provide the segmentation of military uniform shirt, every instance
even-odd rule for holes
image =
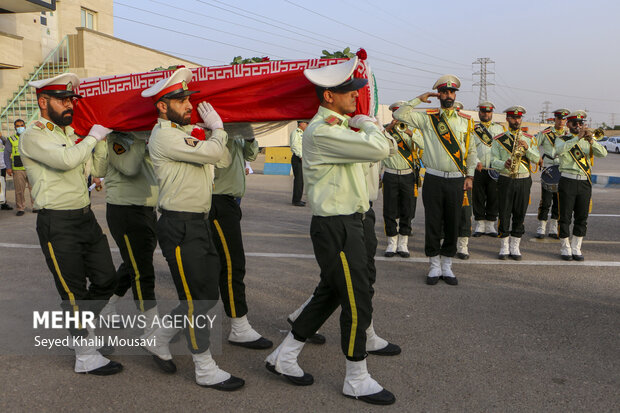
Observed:
[[[568,133],[568,130],[565,128],[558,130],[553,127],[551,127],[539,132],[536,136],[536,141],[537,139],[540,154],[543,158],[543,166],[547,167],[555,165],[559,165],[560,161],[559,157],[557,155],[556,148],[544,134],[547,131],[551,130],[555,133],[556,137],[555,143],[557,144],[559,138],[564,135]],[[549,157],[544,157],[543,154],[545,154]],[[552,159],[547,158],[551,157]]]
[[[492,156],[491,164],[492,168],[498,171],[499,173],[510,174],[509,170],[505,168],[505,162],[511,157],[511,153],[506,150],[501,143],[497,139],[499,136],[493,142],[491,150],[491,158]],[[519,139],[523,140],[527,143],[528,147],[524,156],[532,162],[536,164],[539,160],[540,156],[534,140],[532,136],[523,133],[519,133]],[[530,173],[531,171],[521,162],[519,166],[518,173]],[[507,134],[514,138],[514,136],[511,131],[506,131],[505,134]]]
[[[150,132],[132,132],[126,133],[114,132],[107,137],[107,170],[104,171],[107,203],[117,205],[131,205],[155,207],[157,203],[159,190],[153,164],[148,151],[146,141]]]
[[[257,157],[259,145],[256,140],[249,141],[242,139],[229,139],[226,145],[231,157],[231,162],[229,166],[224,168],[215,168],[215,176],[213,193],[216,194],[230,195],[236,198],[243,197],[246,188],[245,165],[245,161],[254,161]]]
[[[482,164],[483,168],[487,169],[491,168],[491,146],[488,146],[479,138],[475,132],[473,132],[471,137],[475,137],[478,161]],[[480,122],[485,126],[489,133],[492,138],[505,132],[505,128],[501,125],[493,122],[486,123]]]
[[[349,117],[338,114],[321,106],[303,134],[303,171],[308,200],[314,216],[325,216],[348,215],[355,213],[365,213],[369,208],[369,197],[363,162],[373,162],[380,161],[396,152],[396,144],[394,140],[384,135],[377,126],[369,122],[365,122],[363,131],[355,132],[348,127]]]
[[[302,158],[302,139],[304,131],[299,127],[290,133],[290,148],[293,154],[294,154],[300,158]]]
[[[560,160],[559,167],[560,172],[576,175],[586,176],[585,172],[581,169],[572,156],[570,151],[577,143],[582,151],[587,158],[588,164],[590,164],[590,149],[595,157],[604,157],[608,154],[606,148],[594,140],[591,146],[585,139],[581,139],[576,135],[570,133],[570,139],[567,141],[560,137],[557,138],[555,148]],[[565,139],[568,136],[564,136]]]
[[[148,145],[149,152],[152,160],[159,185],[159,194],[158,207],[166,210],[202,213],[208,213],[210,209],[213,183],[213,166],[220,161],[224,161],[223,167],[231,162],[226,148],[227,134],[223,129],[214,130],[210,139],[203,141],[196,139],[190,135],[194,125],[180,126],[170,121],[159,118],[151,133]]]
[[[97,141],[93,136],[87,136],[77,144],[74,143],[78,137],[70,126],[65,127],[65,131],[50,121],[41,117],[39,121],[35,122],[22,134],[19,145],[20,151],[32,189],[32,194],[35,200],[34,209],[70,210],[83,208],[90,204],[86,180],[84,174],[85,164],[90,158]]]
[[[427,113],[413,111],[412,109],[421,103],[420,99],[415,98],[395,111],[393,116],[398,120],[405,122],[420,130],[421,135],[414,135],[413,139],[423,150],[422,161],[426,167],[445,172],[461,172],[444,147],[435,130]],[[452,131],[461,149],[461,153],[465,153],[464,162],[467,176],[473,176],[477,163],[476,146],[473,134],[473,122],[455,110],[440,110],[441,117],[445,120]],[[469,145],[466,149],[466,141],[469,140]]]
[[[397,153],[382,161],[383,166],[390,169],[398,170],[402,170],[411,169],[409,163],[399,154],[401,153]],[[405,142],[409,147],[416,158],[419,150],[412,137],[411,137],[406,133],[402,133]],[[418,142],[423,141],[422,137],[420,133],[417,129],[413,128],[408,128],[413,131],[413,135],[417,135],[416,139]]]

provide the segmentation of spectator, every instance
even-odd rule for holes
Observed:
[[[8,140],[11,145],[11,163],[7,170],[7,174],[14,177],[13,178],[15,189],[15,199],[17,210],[17,216],[23,216],[26,206],[25,195],[26,186],[29,190],[31,204],[33,208],[33,213],[39,212],[34,207],[34,202],[32,198],[32,189],[28,181],[25,168],[22,162],[19,149],[19,139],[25,130],[25,122],[21,119],[17,119],[14,123],[16,134],[8,137]]]

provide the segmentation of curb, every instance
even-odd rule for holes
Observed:
[[[592,183],[603,187],[620,186],[620,176],[597,175],[593,174],[591,177],[592,179]]]

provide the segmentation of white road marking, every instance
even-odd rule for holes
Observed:
[[[620,214],[589,214],[588,217],[620,217]],[[528,213],[525,215],[530,216],[536,216],[539,214],[535,213]]]

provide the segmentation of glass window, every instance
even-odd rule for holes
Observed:
[[[84,27],[94,30],[96,29],[96,12],[86,9],[82,8],[81,11],[81,26]]]
[[[86,11],[83,9],[81,9],[81,27],[85,27],[86,25]]]
[[[89,13],[87,13],[87,28],[91,29],[95,28],[93,26],[93,14]]]

